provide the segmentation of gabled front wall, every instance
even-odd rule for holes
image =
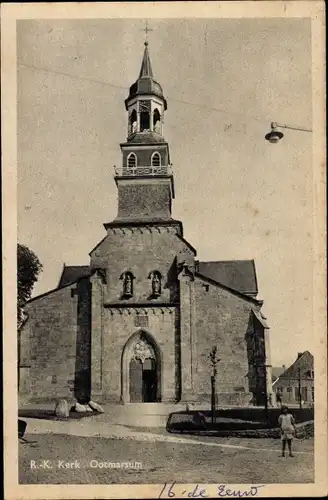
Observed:
[[[153,304],[160,303],[175,303],[178,299],[178,293],[176,271],[176,256],[180,253],[191,253],[190,249],[176,236],[174,228],[165,226],[155,227],[136,227],[108,229],[108,235],[102,242],[91,254],[91,268],[101,267],[107,270],[107,284],[104,299],[105,303],[118,303],[122,304],[141,303]],[[131,271],[135,277],[133,284],[134,290],[133,297],[126,299],[122,297],[123,283],[120,276],[126,271]],[[163,277],[161,297],[152,298],[151,280],[148,275],[155,270],[159,271]]]
[[[107,283],[101,284],[99,280],[92,279],[92,304],[94,321],[92,331],[92,389],[94,397],[116,402],[124,399],[121,373],[122,369],[122,355],[124,347],[131,337],[143,327],[152,337],[161,353],[161,401],[174,401],[179,398],[180,381],[179,296],[176,265],[177,255],[192,253],[188,246],[176,236],[174,227],[149,227],[138,227],[110,229],[107,237],[91,254],[91,266],[105,268]],[[120,277],[124,271],[131,271],[135,277],[133,297],[127,299],[122,296],[123,283]],[[158,270],[163,277],[161,295],[157,298],[152,298],[150,271]],[[101,313],[101,325],[97,321]]]
[[[217,365],[217,371],[216,388],[218,396],[218,404],[251,404],[252,396],[249,391],[249,382],[248,378],[249,368],[249,356],[247,348],[247,335],[254,335],[251,317],[251,311],[255,304],[238,296],[229,291],[197,278],[194,285],[195,289],[196,333],[197,346],[196,353],[197,366],[195,376],[195,384],[197,388],[199,399],[204,399],[208,401],[211,390],[210,380],[211,372],[209,357],[210,351],[213,346],[217,346],[217,356],[220,360]]]

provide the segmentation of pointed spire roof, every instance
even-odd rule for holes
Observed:
[[[139,78],[148,77],[153,78],[153,74],[151,64],[148,48],[148,43],[147,41],[144,43],[145,47],[144,52]]]
[[[143,44],[145,45],[141,67],[138,79],[136,81],[129,89],[129,95],[125,102],[126,110],[128,105],[129,100],[133,98],[138,95],[154,95],[161,98],[164,102],[165,110],[167,109],[167,104],[163,94],[163,90],[160,84],[154,78],[149,54],[148,47],[148,43],[147,41]]]

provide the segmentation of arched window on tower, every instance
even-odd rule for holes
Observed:
[[[140,130],[142,131],[149,130],[150,128],[150,124],[149,113],[147,112],[141,112],[140,115]]]
[[[137,129],[137,113],[135,109],[134,109],[131,114],[130,119],[129,134],[132,134],[136,133]]]
[[[161,117],[159,112],[157,108],[156,108],[153,113],[153,128],[154,132],[161,134]]]
[[[161,295],[162,277],[161,273],[159,271],[155,270],[150,273],[148,278],[151,279],[152,295],[152,297],[158,297]]]
[[[137,158],[135,154],[133,152],[129,154],[127,158],[127,164],[128,168],[135,168],[137,165]]]
[[[127,271],[123,273],[122,274],[120,278],[123,282],[123,286],[122,295],[123,298],[128,298],[133,296],[133,282],[135,278],[132,272],[128,271]]]
[[[143,100],[139,102],[140,122],[140,129],[141,133],[143,131],[150,130],[150,120],[151,108],[151,104],[150,100]]]
[[[157,152],[156,152],[152,154],[151,161],[151,166],[156,167],[162,166],[161,165],[161,157],[159,153]]]

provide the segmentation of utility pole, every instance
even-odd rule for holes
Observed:
[[[301,370],[299,366],[298,371],[298,384],[299,400],[299,405],[301,411],[302,409],[302,405],[301,388]]]
[[[209,356],[212,370],[211,377],[211,420],[212,426],[215,422],[216,398],[216,387],[217,363],[221,360],[217,358],[217,348],[218,347],[214,346],[211,351]]]
[[[265,413],[265,417],[267,421],[268,419],[268,400],[267,383],[267,366],[268,365],[264,364],[264,397]]]

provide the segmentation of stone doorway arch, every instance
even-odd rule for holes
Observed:
[[[122,355],[121,378],[122,384],[121,399],[123,403],[142,402],[159,402],[161,399],[161,357],[159,348],[152,335],[148,331],[141,329],[134,333],[128,340],[123,349]]]

